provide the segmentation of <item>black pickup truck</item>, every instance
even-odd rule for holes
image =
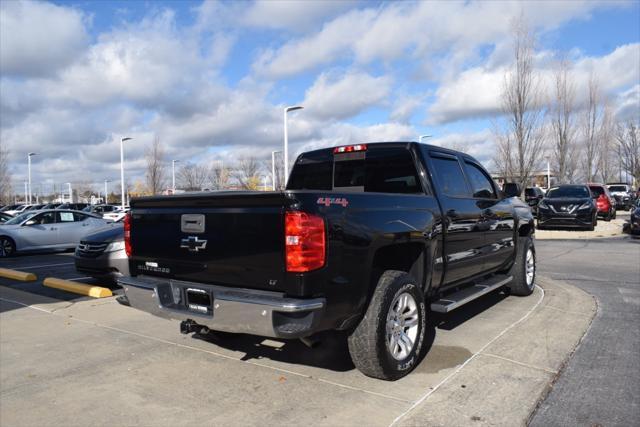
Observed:
[[[445,313],[498,288],[507,288],[511,294],[525,296],[533,292],[535,273],[534,224],[530,208],[516,197],[520,190],[514,183],[504,195],[479,163],[464,153],[408,141],[345,146],[303,153],[296,160],[284,192],[226,192],[191,194],[133,199],[125,225],[125,241],[130,260],[131,276],[118,279],[125,293],[120,302],[162,317],[180,320],[183,333],[212,330],[282,338],[309,338],[322,331],[347,331],[350,354],[356,367],[368,376],[390,380],[401,378],[413,369],[422,356],[428,310]]]

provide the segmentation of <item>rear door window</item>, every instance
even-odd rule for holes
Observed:
[[[444,194],[454,197],[470,197],[471,195],[466,181],[459,163],[456,158],[442,157],[432,157],[432,163],[434,167],[434,172],[437,178],[439,186]]]

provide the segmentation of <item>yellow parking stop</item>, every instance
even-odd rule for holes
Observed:
[[[62,290],[95,298],[103,298],[112,296],[112,293],[110,289],[104,287],[82,284],[66,280],[50,277],[44,279],[43,284],[45,286]]]

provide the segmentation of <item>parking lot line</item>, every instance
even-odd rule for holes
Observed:
[[[22,267],[20,268],[26,270],[31,269],[36,269],[41,268],[52,267],[61,266],[74,265],[74,263],[61,263],[59,264],[51,264],[35,266]]]
[[[70,317],[64,314],[51,311],[16,301],[7,299],[0,297],[0,301],[4,301],[40,311],[56,316],[68,317],[71,321],[75,321],[110,330],[151,340],[156,342],[204,353],[240,363],[244,363],[274,371],[321,382],[345,389],[357,391],[411,405],[411,401],[394,396],[347,385],[331,381],[318,377],[309,375],[279,367],[272,366],[248,360],[243,360],[227,355],[213,351],[175,342],[160,338],[99,323],[75,317]]]
[[[0,268],[0,277],[2,277],[14,280],[23,281],[36,281],[37,279],[36,275],[32,273],[24,272],[16,270],[8,269],[4,268]]]
[[[474,359],[493,343],[510,330],[528,318],[542,302],[545,296],[545,291],[540,286],[536,285],[536,286],[541,292],[541,296],[534,306],[521,318],[505,328],[501,332],[488,342],[479,350],[473,354],[440,382],[426,393],[405,411],[401,414],[397,416],[389,426],[392,427],[426,400],[431,395],[435,392],[452,378]]]

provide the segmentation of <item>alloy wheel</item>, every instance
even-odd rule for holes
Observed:
[[[418,306],[413,296],[405,292],[395,297],[391,305],[387,316],[386,329],[386,341],[388,349],[393,358],[397,360],[404,360],[412,351],[418,336],[419,328],[419,319]]]

